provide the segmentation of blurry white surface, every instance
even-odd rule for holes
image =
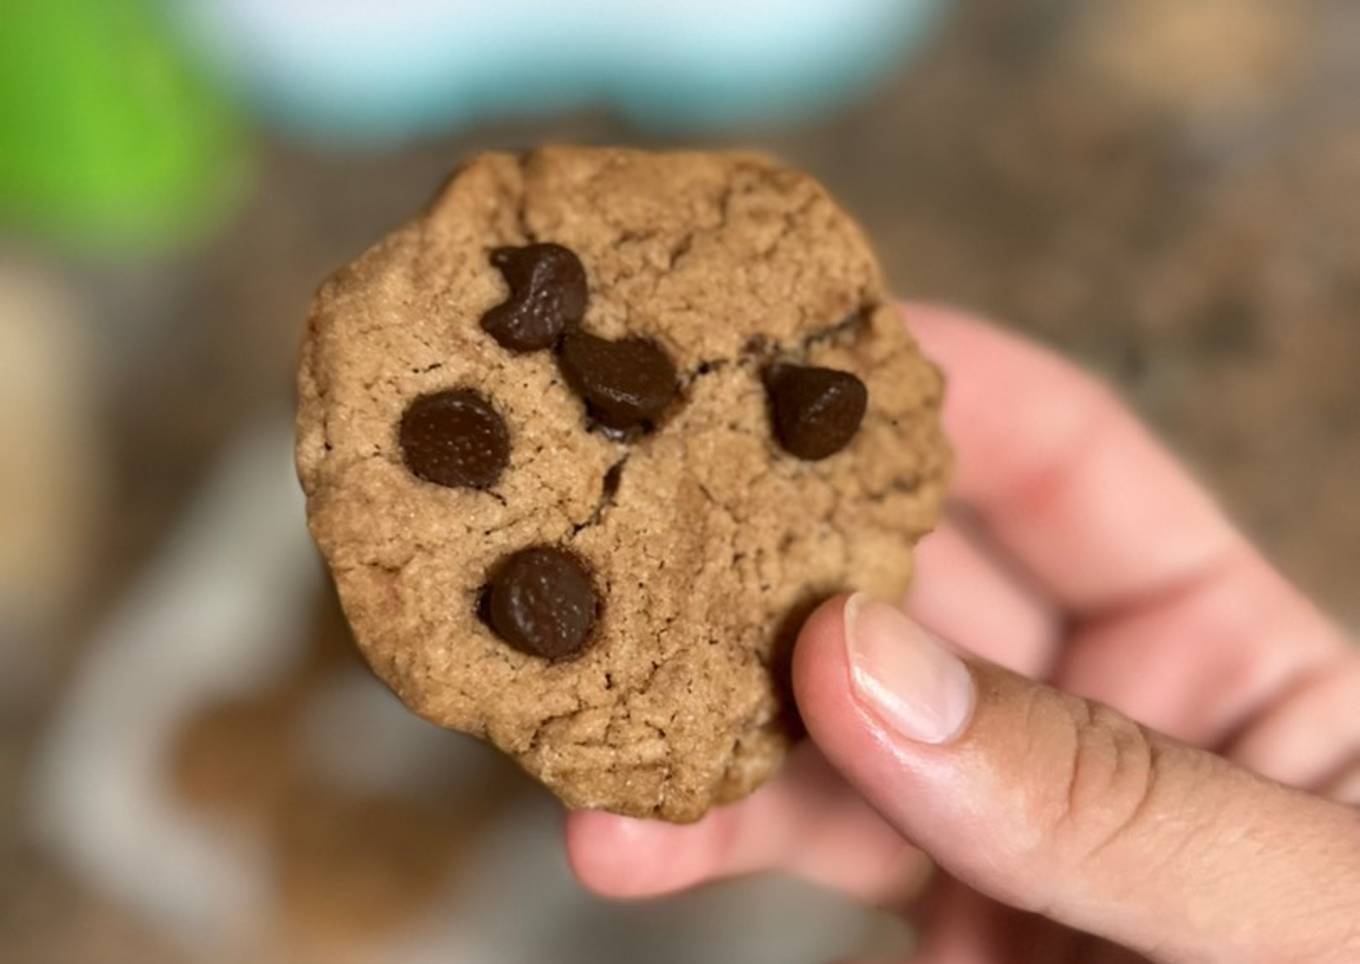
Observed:
[[[240,441],[225,457],[167,545],[95,635],[47,735],[34,783],[32,815],[41,834],[89,881],[143,909],[160,924],[187,939],[208,939],[258,909],[260,860],[247,841],[206,828],[176,808],[165,796],[164,758],[177,724],[208,699],[252,687],[298,657],[309,593],[319,577],[302,519],[302,499],[291,473],[291,424],[280,418]]]

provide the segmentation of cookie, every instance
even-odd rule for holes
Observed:
[[[794,734],[785,681],[791,634],[816,601],[851,587],[898,597],[910,580],[913,543],[931,528],[940,507],[950,458],[937,420],[943,382],[909,337],[862,232],[811,178],[756,155],[563,148],[481,155],[457,171],[424,211],[323,284],[311,309],[301,361],[297,459],[312,531],[331,567],[348,618],[371,666],[411,709],[435,723],[487,738],[571,805],[685,822],[751,791],[774,772]]]

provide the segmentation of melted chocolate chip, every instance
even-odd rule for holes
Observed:
[[[677,370],[668,355],[654,342],[639,338],[611,341],[573,330],[563,340],[559,363],[569,386],[586,401],[589,414],[603,426],[614,430],[649,429],[678,392]]]
[[[502,247],[492,252],[490,261],[503,275],[510,289],[510,298],[486,312],[481,321],[482,327],[504,347],[515,352],[527,352],[553,347],[567,328],[578,323],[584,315],[587,299],[586,275],[581,262],[573,252],[557,243],[537,243],[522,247]]]
[[[847,445],[857,431],[867,406],[867,390],[863,382],[853,374],[826,368],[780,364],[767,371],[767,389],[771,402],[775,432],[779,442],[786,451],[804,460],[820,460],[838,452]]]
[[[409,404],[400,421],[399,440],[405,463],[412,473],[424,480],[448,487],[488,488],[495,484],[509,460],[510,438],[505,422],[485,397],[470,389],[453,389],[419,397]]]
[[[491,575],[482,600],[482,616],[501,639],[521,652],[551,660],[564,659],[578,654],[587,642],[596,619],[599,602],[591,577],[584,564],[573,554],[552,546],[538,545],[519,550],[501,561]]]

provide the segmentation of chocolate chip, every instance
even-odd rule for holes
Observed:
[[[801,459],[820,460],[837,452],[846,446],[857,431],[867,406],[867,390],[863,382],[853,374],[826,368],[780,364],[767,371],[767,388],[771,402],[776,436],[784,449]]]
[[[521,652],[551,660],[563,659],[578,654],[587,642],[596,619],[599,602],[591,577],[584,564],[573,554],[554,546],[538,545],[519,550],[500,562],[491,576],[482,599],[482,616],[502,640]]]
[[[418,397],[409,404],[402,417],[399,430],[399,439],[405,463],[412,473],[424,480],[448,487],[488,488],[496,483],[509,460],[510,448],[509,433],[504,421],[486,398],[471,389],[454,389]]]
[[[656,419],[674,398],[678,390],[676,369],[668,355],[654,342],[639,338],[611,341],[573,330],[565,336],[559,358],[560,366],[569,385],[585,400],[590,415],[605,427],[618,430],[652,427]]]
[[[586,275],[581,262],[572,251],[555,243],[537,243],[522,247],[501,247],[492,252],[490,261],[503,275],[510,289],[510,298],[486,312],[481,321],[482,327],[507,349],[518,352],[528,352],[554,346],[567,328],[578,323],[584,315],[587,299]]]

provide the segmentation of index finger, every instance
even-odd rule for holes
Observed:
[[[946,372],[945,428],[956,446],[955,496],[980,515],[989,534],[1030,573],[1055,600],[1070,611],[1084,615],[1115,608],[1194,580],[1247,546],[1205,492],[1098,380],[1036,345],[957,312],[935,306],[913,305],[907,307],[908,326],[924,350]]]
[[[948,377],[943,419],[958,452],[954,494],[976,513],[986,534],[1075,620],[1058,674],[1060,684],[1190,741],[1217,746],[1263,713],[1278,699],[1347,655],[1340,633],[1252,549],[1198,484],[1099,381],[1032,343],[946,309],[909,306],[908,325]]]

